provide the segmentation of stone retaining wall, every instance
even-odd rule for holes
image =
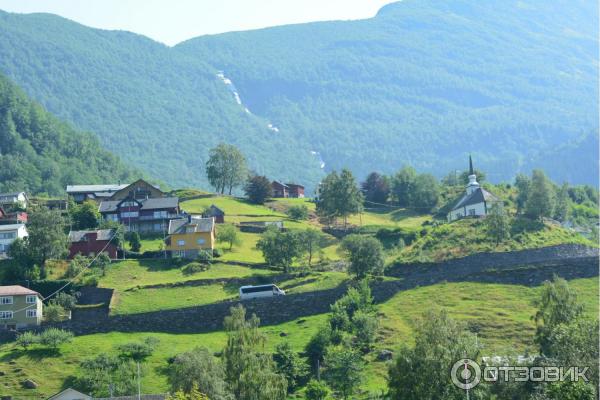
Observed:
[[[598,259],[597,250],[572,246],[557,246],[550,248],[504,254],[478,255],[438,264],[396,266],[389,272],[402,279],[390,281],[372,281],[373,296],[376,303],[385,302],[400,291],[445,282],[474,282],[516,284],[530,286],[536,286],[556,275],[569,279],[586,278],[598,276]],[[331,304],[344,295],[347,289],[346,284],[332,289],[294,294],[273,298],[251,300],[242,302],[234,300],[200,306],[127,315],[108,316],[100,313],[54,325],[69,330],[78,335],[116,331],[133,332],[203,333],[221,329],[223,319],[229,312],[229,308],[241,303],[245,306],[249,314],[255,313],[261,320],[261,325],[275,325],[304,317],[328,312]]]

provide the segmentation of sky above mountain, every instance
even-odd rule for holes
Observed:
[[[393,0],[209,0],[180,0],[174,1],[156,0],[0,0],[0,9],[11,12],[24,13],[44,12],[56,14],[94,28],[125,30],[141,34],[168,45],[174,45],[187,39],[201,35],[253,29],[289,24],[317,21],[359,19],[373,17],[383,5],[393,2]]]

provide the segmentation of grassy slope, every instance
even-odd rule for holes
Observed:
[[[480,338],[485,347],[485,354],[522,354],[528,350],[535,351],[532,343],[534,327],[531,317],[536,310],[532,303],[541,289],[509,285],[493,285],[477,283],[449,283],[413,289],[399,294],[377,308],[383,315],[377,349],[387,348],[396,349],[403,343],[409,344],[413,341],[411,333],[416,319],[430,307],[446,307],[453,317],[480,327]],[[124,334],[120,333],[100,334],[76,337],[72,343],[61,346],[59,355],[48,355],[44,349],[35,349],[26,353],[14,349],[12,344],[0,345],[0,371],[7,373],[3,380],[7,385],[0,387],[0,394],[27,395],[40,394],[47,395],[58,391],[68,377],[77,373],[77,365],[82,359],[113,351],[114,345],[142,339],[148,336],[159,338],[161,343],[144,368],[143,391],[147,393],[164,392],[168,389],[165,376],[161,373],[169,357],[197,346],[205,346],[214,351],[220,350],[225,342],[225,335],[221,332],[191,335],[187,334],[177,335],[153,333]],[[273,349],[281,340],[289,341],[296,351],[300,351],[308,340],[326,321],[326,315],[317,315],[279,325],[260,328],[268,335],[268,349]],[[598,314],[598,279],[580,279],[570,283],[576,289],[582,302],[586,305],[586,314],[592,318]],[[377,390],[385,386],[386,364],[372,361],[367,368],[366,380],[363,386],[366,390]],[[19,382],[29,376],[42,385],[37,391],[20,389]],[[14,359],[15,365],[7,364]],[[283,331],[287,336],[281,337]]]
[[[400,254],[400,259],[404,261],[422,260],[427,261],[438,261],[451,258],[460,257],[479,252],[491,252],[517,250],[550,246],[565,243],[573,243],[594,246],[595,244],[577,233],[567,230],[555,225],[544,225],[525,220],[517,220],[513,225],[510,239],[496,245],[486,233],[486,228],[483,220],[475,219],[464,219],[449,224],[445,224],[432,228],[427,235],[420,238]]]
[[[376,350],[386,348],[395,349],[404,343],[411,344],[414,321],[429,307],[446,307],[452,316],[478,328],[481,340],[490,354],[523,353],[534,348],[532,344],[534,307],[532,303],[540,289],[508,285],[493,285],[477,283],[449,283],[418,288],[398,294],[378,308],[382,316],[380,334]],[[145,392],[163,392],[168,389],[163,370],[169,357],[197,346],[206,346],[215,352],[224,345],[225,335],[221,332],[192,335],[174,335],[155,333],[122,334],[114,333],[78,337],[71,343],[61,347],[61,355],[50,355],[41,348],[25,353],[14,349],[11,344],[0,345],[0,370],[7,373],[0,394],[26,395],[39,394],[48,395],[59,390],[69,377],[77,373],[77,365],[82,359],[113,350],[114,345],[153,336],[161,339],[161,344],[146,365],[142,385]],[[128,260],[113,264],[99,285],[116,289],[113,313],[128,313],[203,304],[234,297],[237,289],[219,284],[198,287],[141,289],[137,286],[185,281],[190,279],[237,278],[277,273],[271,270],[216,263],[209,271],[186,276],[168,260]],[[214,203],[226,211],[226,221],[245,220],[283,219],[290,223],[282,212],[289,204],[304,203],[314,212],[314,204],[302,199],[280,200],[258,207],[226,196],[183,201],[183,208],[190,212],[200,212],[204,207]],[[404,251],[408,254],[420,248],[442,252],[451,246],[460,250],[479,251],[488,249],[476,221],[463,221],[433,229],[435,241],[423,238]],[[268,348],[272,349],[282,340],[290,341],[295,350],[300,351],[313,333],[326,323],[326,315],[318,315],[279,325],[261,328],[269,337]],[[430,217],[414,215],[402,210],[384,212],[373,210],[362,215],[362,225],[416,228]],[[347,279],[346,273],[324,272],[280,282],[280,286],[291,293],[335,287]],[[500,248],[506,250],[519,245],[530,247],[578,239],[562,230],[549,227],[537,233],[527,232],[519,243]],[[259,235],[243,233],[243,244],[230,252],[226,251],[221,260],[263,263],[262,255],[254,248]],[[582,279],[571,283],[587,306],[586,311],[590,316],[598,315],[598,283],[596,279]],[[385,386],[386,365],[380,361],[368,364],[364,389],[374,391]],[[20,388],[20,383],[27,376],[41,384],[40,389],[34,392]],[[336,241],[324,251],[328,259],[339,258]],[[318,225],[315,219],[293,223],[299,228]],[[349,220],[358,226],[361,219],[357,215]],[[440,246],[441,239],[448,245]],[[14,359],[15,365],[7,364]]]

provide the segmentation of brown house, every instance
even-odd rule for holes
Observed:
[[[104,253],[108,255],[110,259],[118,259],[118,248],[114,242],[110,242],[112,238],[116,233],[114,229],[105,229],[103,230],[81,231],[71,231],[69,234],[69,260],[76,256],[75,255],[79,254],[87,256],[95,256],[101,253]]]
[[[154,198],[162,198],[166,195],[156,186],[150,184],[142,179],[140,179],[115,192],[109,199],[113,201],[119,200],[123,200],[127,198],[133,198],[138,200]]]
[[[216,223],[220,224],[225,222],[225,213],[219,208],[213,204],[204,212],[203,217],[207,218],[211,218],[212,216],[215,220],[215,224]]]
[[[124,225],[128,231],[134,231],[142,233],[164,233],[168,229],[169,221],[173,219],[177,219],[182,217],[179,208],[179,201],[178,197],[162,197],[160,198],[146,198],[142,199],[126,198],[122,200],[107,200],[102,202],[99,207],[99,211],[104,220],[109,220],[116,221]]]
[[[305,197],[304,190],[304,186],[296,184],[291,183],[287,183],[288,188],[289,192],[289,197],[294,198],[303,198]]]
[[[289,197],[289,188],[286,184],[276,181],[272,181],[272,186],[273,198],[285,198]]]

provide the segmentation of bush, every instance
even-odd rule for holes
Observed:
[[[212,261],[213,256],[210,251],[205,250],[201,250],[198,255],[196,259],[199,263],[206,264],[210,264]]]
[[[73,333],[69,331],[64,330],[55,328],[50,328],[43,331],[40,335],[40,344],[50,348],[54,349],[58,348],[61,344],[70,342],[73,337]]]
[[[143,361],[153,353],[155,349],[159,342],[157,338],[148,337],[142,342],[131,342],[116,346],[117,350],[120,352],[120,356],[125,358],[129,358],[135,361]]]
[[[192,262],[188,264],[181,268],[182,273],[185,275],[190,275],[208,270],[210,268],[210,264],[203,264],[196,262]]]
[[[218,248],[215,248],[213,251],[213,258],[218,258],[222,257],[223,253],[222,249]]]
[[[305,395],[307,400],[325,400],[329,398],[330,390],[327,385],[323,382],[315,380],[311,380],[306,386]]]
[[[66,318],[68,312],[60,305],[55,303],[51,303],[44,307],[44,317],[46,321],[52,323],[59,322]]]
[[[307,220],[309,215],[309,211],[307,206],[303,204],[299,204],[301,205],[294,205],[288,208],[289,209],[285,212],[291,219],[296,220]]]
[[[27,331],[22,333],[17,337],[16,341],[16,345],[20,346],[25,350],[27,350],[30,345],[36,344],[40,342],[40,337],[36,334],[35,333],[30,331]]]

